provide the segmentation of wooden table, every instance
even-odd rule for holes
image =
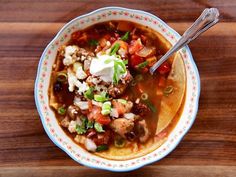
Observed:
[[[0,124],[0,176],[64,176],[89,176],[93,174],[99,176],[150,176],[166,176],[179,177],[186,176],[190,177],[201,176],[211,177],[236,176],[236,0],[231,0],[172,0],[168,1],[162,0],[136,1],[126,0],[113,3],[106,0],[100,1],[85,0],[64,2],[57,0],[25,0],[21,2],[17,0],[0,0],[0,7]],[[205,7],[218,7],[222,15],[221,23],[216,26],[192,43],[190,47],[201,75],[201,94],[199,111],[194,125],[176,149],[169,155],[161,161],[132,172],[120,174],[86,168],[76,163],[50,141],[43,128],[36,109],[34,99],[34,83],[38,62],[44,48],[62,26],[71,19],[79,15],[89,12],[98,8],[112,5],[140,9],[150,12],[160,17],[181,34],[191,24]]]

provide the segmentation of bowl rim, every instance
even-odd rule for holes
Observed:
[[[187,53],[188,53],[190,61],[189,61],[193,67],[194,73],[195,71],[197,90],[196,99],[194,103],[193,104],[195,107],[195,112],[192,113],[193,116],[188,126],[184,131],[184,132],[172,145],[169,149],[169,150],[163,153],[159,158],[160,159],[154,159],[150,161],[144,161],[143,163],[137,164],[131,167],[125,168],[127,169],[121,168],[117,168],[117,169],[110,167],[98,165],[97,166],[89,164],[89,163],[81,161],[78,161],[67,149],[60,145],[56,139],[52,136],[50,131],[47,128],[46,122],[45,122],[43,118],[44,116],[41,111],[39,106],[40,104],[37,95],[38,91],[38,87],[37,87],[39,80],[39,76],[44,56],[51,45],[61,34],[66,28],[76,21],[81,19],[92,15],[98,12],[101,12],[107,10],[123,10],[145,15],[149,16],[158,21],[163,25],[178,39],[182,36],[178,33],[172,28],[168,25],[162,20],[158,17],[146,11],[127,8],[115,6],[108,6],[106,7],[100,8],[80,16],[76,17],[68,22],[59,30],[55,36],[48,44],[44,50],[40,58],[38,66],[37,71],[34,87],[34,95],[36,107],[38,112],[40,116],[41,121],[46,132],[48,136],[54,144],[62,150],[75,161],[85,166],[92,168],[111,171],[114,172],[126,172],[135,170],[142,167],[158,161],[162,159],[173,151],[179,144],[190,129],[195,121],[198,110],[200,93],[201,87],[200,82],[200,78],[198,70],[196,65],[192,56],[192,54],[187,44],[185,47]],[[109,159],[105,159],[108,160],[109,162]]]

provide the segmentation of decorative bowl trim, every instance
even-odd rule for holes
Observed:
[[[200,92],[200,79],[198,71],[191,54],[189,47],[187,46],[181,49],[180,52],[183,58],[186,70],[187,80],[186,98],[183,112],[179,121],[168,137],[167,141],[160,147],[154,151],[144,156],[130,160],[118,161],[104,159],[87,152],[77,145],[69,138],[65,134],[58,124],[54,114],[53,113],[48,104],[48,87],[51,73],[52,65],[54,62],[56,54],[56,50],[59,46],[68,41],[70,34],[78,29],[87,27],[95,23],[114,19],[124,19],[146,25],[151,26],[165,37],[172,44],[176,43],[180,36],[178,33],[171,28],[159,18],[147,12],[119,7],[104,7],[106,8],[101,8],[92,12],[78,17],[72,20],[64,26],[47,46],[42,55],[39,62],[34,92],[36,105],[38,111],[44,128],[49,137],[54,143],[56,145],[68,154],[74,160],[86,166],[94,168],[112,171],[121,172],[134,170],[151,163],[160,160],[174,150],[184,136],[191,127],[196,117]]]

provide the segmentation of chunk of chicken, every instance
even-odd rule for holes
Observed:
[[[134,126],[134,124],[133,120],[131,120],[124,118],[119,118],[114,120],[110,123],[110,127],[118,134],[124,138],[126,138],[125,134],[132,131]]]
[[[149,128],[148,130],[147,124],[145,120],[142,120],[138,122],[139,130],[140,128],[142,133],[139,135],[139,139],[141,143],[145,143],[148,139],[150,135]]]
[[[70,118],[67,116],[60,122],[61,126],[62,126],[66,128],[68,128],[70,123]]]
[[[119,84],[115,85],[113,84],[109,86],[108,90],[108,94],[114,98],[115,98],[123,94],[129,83],[131,82],[133,78],[129,71],[128,71],[125,77],[121,79],[121,82]]]

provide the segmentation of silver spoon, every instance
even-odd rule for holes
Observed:
[[[153,74],[157,68],[169,58],[173,53],[177,51],[190,42],[198,37],[199,35],[207,30],[216,24],[219,20],[219,13],[218,9],[214,8],[206,8],[194,23],[186,30],[182,36],[174,46],[159,60],[149,69],[150,73]]]

